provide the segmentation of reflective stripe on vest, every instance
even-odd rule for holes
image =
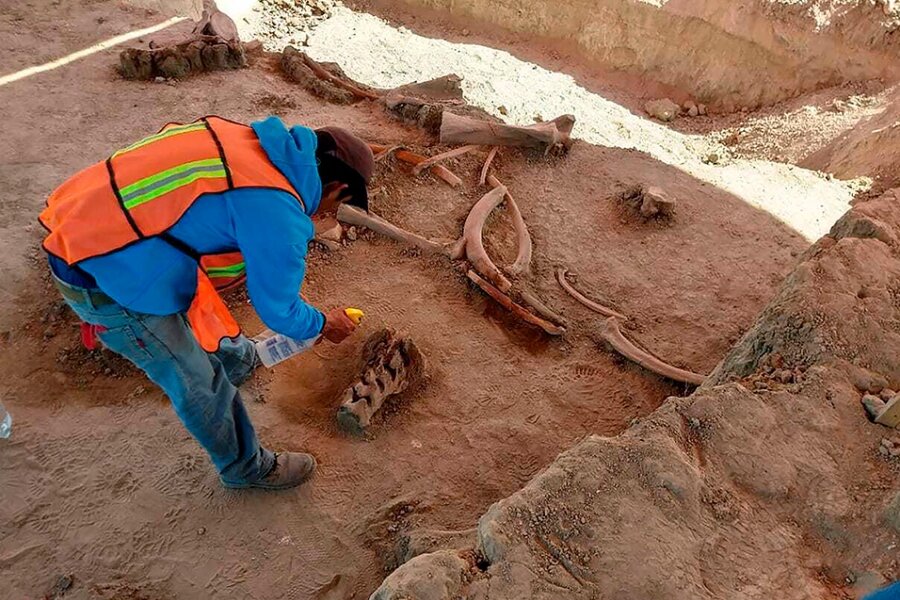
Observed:
[[[206,129],[206,122],[200,122],[181,125],[170,124],[166,126],[158,133],[147,137],[113,154],[114,157],[136,149],[153,142],[176,135],[193,131]]]
[[[201,266],[217,290],[226,290],[239,284],[245,279],[246,267],[242,255],[238,252],[220,254],[203,256],[201,260]]]
[[[120,190],[122,201],[125,208],[130,210],[139,205],[190,184],[201,178],[205,178],[226,180],[226,173],[223,161],[219,158],[209,158],[182,164],[143,179]]]
[[[159,132],[119,150],[104,162],[97,163],[70,178],[52,193],[39,221],[50,231],[43,244],[47,251],[73,265],[85,259],[108,254],[147,237],[163,234],[171,228],[201,195],[251,187],[286,191],[303,203],[286,177],[272,164],[251,127],[216,117],[207,117],[196,122],[187,124],[168,124]]]
[[[211,267],[204,269],[209,277],[236,277],[242,274],[246,270],[246,266],[244,262],[239,262],[237,264],[225,267]]]

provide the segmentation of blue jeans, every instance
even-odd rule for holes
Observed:
[[[104,346],[127,359],[138,367],[167,394],[179,419],[210,456],[225,486],[242,487],[267,475],[274,465],[274,454],[260,446],[237,387],[251,375],[258,362],[254,345],[244,336],[224,341],[219,351],[211,355],[202,349],[191,331],[185,315],[179,314],[160,316],[135,313],[113,302],[95,302],[97,293],[57,280],[57,284],[66,289],[65,301],[83,321],[107,328],[99,336]]]

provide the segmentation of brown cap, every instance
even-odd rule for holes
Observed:
[[[349,202],[368,211],[368,197],[366,186],[371,179],[374,169],[374,158],[373,153],[366,142],[343,128],[335,127],[324,127],[316,130],[318,140],[317,157],[319,161],[319,170],[324,184],[336,180],[347,184],[351,198]]]

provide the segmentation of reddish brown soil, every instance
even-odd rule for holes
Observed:
[[[13,438],[0,447],[0,570],[11,597],[40,597],[61,574],[74,574],[76,584],[66,597],[149,597],[363,598],[397,562],[393,554],[410,530],[468,528],[494,502],[516,491],[563,450],[588,434],[614,435],[683,389],[623,361],[595,343],[600,320],[560,291],[552,275],[558,265],[572,270],[581,291],[633,317],[629,336],[674,364],[701,372],[711,371],[767,301],[805,243],[793,231],[737,199],[641,153],[576,144],[568,157],[551,160],[504,151],[495,162],[497,175],[516,197],[536,243],[530,286],[572,324],[565,339],[551,339],[518,323],[472,287],[450,261],[423,257],[383,238],[364,237],[336,253],[313,252],[304,293],[321,308],[348,305],[363,307],[369,317],[360,334],[338,347],[327,345],[255,378],[246,388],[246,402],[263,441],[272,448],[313,451],[322,466],[314,483],[298,491],[275,494],[224,491],[200,449],[179,424],[162,394],[121,359],[79,351],[74,320],[63,310],[46,277],[35,218],[48,192],[74,171],[172,120],[189,120],[208,113],[249,121],[277,111],[289,123],[346,125],[376,142],[409,144],[419,152],[434,153],[421,133],[390,121],[376,105],[327,106],[286,81],[268,64],[165,84],[123,82],[114,73],[115,53],[108,50],[56,70],[0,87],[7,125],[0,147],[3,271],[0,353],[3,401],[15,418]],[[161,21],[159,16],[122,10],[112,3],[65,0],[50,7],[33,2],[0,9],[0,36],[14,41],[0,59],[1,74],[76,50],[119,32]],[[367,333],[387,324],[413,337],[432,367],[427,385],[388,407],[365,441],[339,434],[334,417],[342,390],[358,376],[359,350]],[[421,235],[450,240],[459,235],[466,212],[484,191],[475,185],[483,156],[472,154],[449,164],[466,182],[460,192],[428,177],[414,178],[405,166],[385,163],[374,186],[374,210]],[[679,201],[672,224],[639,224],[624,217],[614,199],[618,189],[634,184],[660,185]],[[514,258],[513,234],[505,216],[494,216],[486,231],[488,250],[504,265]],[[236,299],[237,314],[251,334],[261,327],[249,305]]]

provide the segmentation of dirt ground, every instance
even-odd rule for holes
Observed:
[[[492,504],[520,489],[561,452],[589,435],[614,436],[667,399],[690,391],[629,364],[597,343],[600,320],[559,290],[553,274],[560,265],[575,273],[579,289],[633,317],[628,335],[675,365],[709,373],[747,329],[808,245],[798,233],[740,199],[641,152],[576,143],[568,157],[551,160],[504,150],[497,160],[497,174],[518,200],[536,245],[529,285],[573,326],[563,339],[550,339],[518,323],[469,285],[462,272],[447,260],[422,257],[389,240],[367,235],[335,252],[313,251],[304,292],[319,307],[357,305],[369,315],[361,332],[341,346],[326,345],[254,378],[243,393],[263,444],[276,449],[311,451],[321,466],[313,484],[283,494],[224,491],[204,454],[179,423],[163,395],[130,366],[104,352],[88,353],[79,347],[76,321],[62,305],[46,276],[36,216],[49,192],[70,174],[170,121],[188,121],[209,113],[247,122],[274,113],[290,123],[348,126],[374,142],[407,144],[424,153],[436,152],[421,132],[392,121],[375,105],[328,106],[284,79],[269,59],[260,59],[246,69],[160,83],[125,82],[115,74],[116,52],[102,51],[63,67],[0,86],[7,130],[0,140],[0,360],[0,397],[14,417],[13,437],[0,444],[0,585],[9,598],[43,598],[61,575],[74,577],[65,598],[365,598],[397,566],[415,540],[470,535],[468,529]],[[102,0],[31,1],[0,7],[0,75],[48,61],[120,33],[157,23],[168,17]],[[365,334],[385,324],[408,332],[430,361],[427,385],[389,406],[366,439],[352,439],[337,431],[334,417],[340,392],[354,379]],[[470,155],[450,164],[466,183],[459,191],[388,161],[381,167],[372,190],[374,211],[424,236],[449,240],[458,236],[468,210],[484,191],[475,184],[483,155]],[[615,194],[631,184],[661,185],[679,202],[672,224],[640,223],[622,211]],[[509,262],[513,236],[506,217],[493,217],[487,230],[488,250]],[[248,333],[263,328],[240,293],[231,299]]]

